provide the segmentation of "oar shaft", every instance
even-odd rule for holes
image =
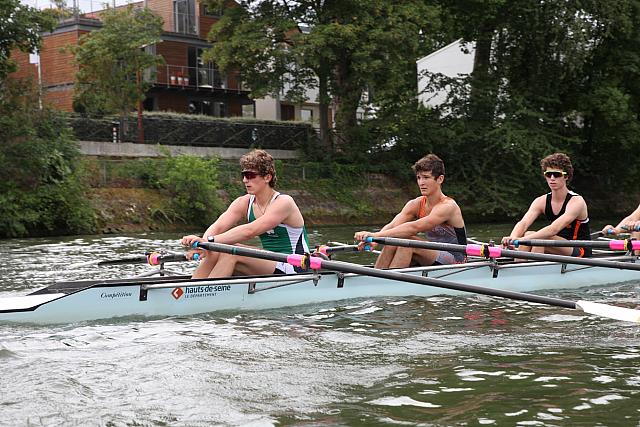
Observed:
[[[140,263],[148,263],[152,265],[158,265],[165,262],[174,262],[187,261],[185,254],[165,254],[153,253],[148,255],[101,261],[96,264],[99,265],[118,265]],[[194,256],[196,261],[198,258]]]
[[[478,245],[462,245],[432,242],[418,240],[391,238],[387,237],[381,238],[374,238],[368,237],[368,241],[395,246],[401,246],[437,250],[461,252],[475,256],[484,256],[490,258],[496,258],[501,256],[539,261],[548,261],[566,264],[570,264],[613,268],[640,271],[640,264],[616,261],[592,259],[593,258],[581,258],[569,256],[549,254],[541,254],[522,251],[503,249],[499,247],[493,247]]]
[[[334,246],[330,246],[320,245],[322,246],[318,247],[318,252],[323,253],[326,255],[333,253],[340,252],[356,252],[359,250],[358,245],[348,245]]]
[[[350,245],[330,246],[322,245],[318,247],[318,252],[327,255],[338,252],[354,252],[363,251],[372,252],[371,248],[368,244],[362,248],[359,247],[359,245]]]
[[[640,241],[634,240],[610,240],[606,241],[600,240],[593,241],[585,240],[550,240],[534,239],[524,240],[517,239],[512,241],[515,247],[522,246],[556,247],[585,247],[618,250],[631,250],[640,249]]]
[[[304,255],[288,255],[243,247],[204,242],[196,244],[198,248],[236,255],[289,263],[296,266],[309,266],[313,269],[324,268],[328,270],[351,273],[392,280],[401,281],[422,285],[426,285],[441,288],[519,300],[573,309],[577,309],[576,302],[506,290],[489,288],[480,286],[457,283],[444,280],[407,274],[389,270],[382,270],[345,262],[324,260],[317,257],[308,257]]]

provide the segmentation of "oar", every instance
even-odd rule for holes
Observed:
[[[479,256],[489,258],[509,257],[530,260],[555,262],[565,264],[572,264],[599,267],[615,268],[619,269],[640,271],[640,264],[617,261],[604,260],[560,255],[532,253],[531,252],[503,249],[497,246],[479,245],[463,245],[444,243],[431,242],[418,240],[394,238],[376,238],[368,237],[366,241],[396,246],[400,246],[417,248],[458,252],[462,252],[472,256]]]
[[[362,248],[358,245],[351,245],[341,244],[337,246],[333,246],[321,245],[317,248],[317,252],[321,253],[328,256],[334,253],[339,252],[353,252],[364,251],[368,252],[379,253],[379,251],[373,251],[370,245],[366,245]]]
[[[640,311],[632,309],[585,301],[573,301],[512,291],[458,283],[429,277],[417,276],[390,270],[382,270],[345,262],[326,260],[314,256],[293,254],[289,255],[244,247],[221,244],[217,243],[195,242],[194,247],[230,254],[287,263],[295,266],[317,270],[322,268],[334,271],[356,274],[441,288],[525,301],[578,310],[588,313],[618,320],[640,323]]]
[[[627,239],[619,240],[565,240],[521,239],[516,239],[512,241],[513,247],[524,246],[557,247],[586,247],[606,249],[630,251],[631,250],[640,249],[640,241]]]
[[[155,252],[144,255],[108,260],[94,260],[70,265],[68,268],[77,268],[95,265],[100,266],[145,263],[152,265],[159,265],[166,262],[172,262],[189,261],[184,254],[170,253],[164,254]],[[193,258],[195,261],[199,260],[200,255],[195,253]]]
[[[640,231],[640,226],[631,227],[624,225],[620,227],[620,228],[626,231],[632,232],[636,232]],[[609,228],[606,232],[607,235],[610,235],[615,234],[615,230],[613,228]],[[592,237],[599,235],[606,234],[599,230],[598,232],[592,233],[589,235]],[[619,235],[621,234],[623,233],[619,233]]]

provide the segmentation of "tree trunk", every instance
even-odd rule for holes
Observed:
[[[349,144],[353,130],[357,127],[357,109],[360,103],[362,90],[352,76],[348,61],[341,61],[334,67],[334,82],[336,88],[334,92],[334,103],[336,110],[335,121],[337,133],[336,149],[341,151],[341,147]]]
[[[318,74],[319,83],[318,87],[319,91],[318,97],[319,107],[319,115],[320,139],[323,146],[328,149],[332,149],[332,141],[329,123],[329,108],[330,98],[328,90],[328,74],[326,70],[322,70],[316,74]]]
[[[491,70],[491,60],[492,46],[494,31],[493,27],[486,26],[481,32],[476,41],[476,45],[474,61],[474,66],[471,78],[470,108],[469,115],[470,121],[475,125],[479,127],[485,127],[490,126],[493,121],[496,99],[496,89]]]

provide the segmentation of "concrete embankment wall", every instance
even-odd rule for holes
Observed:
[[[108,142],[86,141],[79,141],[80,150],[83,155],[102,157],[160,157],[165,156],[167,151],[172,155],[178,155],[183,154],[204,157],[216,156],[222,159],[238,159],[251,149],[216,147],[194,147],[188,146],[166,145],[143,144],[123,142],[118,143]],[[270,149],[269,152],[275,159],[295,159],[297,155],[296,151],[290,150],[284,150]]]

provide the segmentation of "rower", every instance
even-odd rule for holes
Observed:
[[[275,166],[273,157],[263,150],[254,150],[240,158],[242,180],[248,193],[232,201],[228,208],[205,232],[202,237],[194,235],[183,236],[181,243],[191,248],[195,242],[211,242],[227,244],[237,244],[259,236],[263,249],[285,254],[303,254],[309,252],[309,245],[303,217],[293,198],[275,191],[275,185],[277,180]],[[292,274],[300,270],[286,263],[207,251],[204,258],[194,273],[192,278],[223,277],[238,275]],[[245,219],[247,223],[236,225]],[[189,256],[197,251],[190,251]]]
[[[603,235],[616,235],[622,233],[632,232],[632,237],[636,238],[640,237],[640,204],[633,212],[619,222],[615,227],[609,224],[604,227],[601,231]]]
[[[568,184],[573,176],[573,168],[569,157],[563,153],[554,153],[542,159],[540,163],[542,172],[551,191],[535,199],[524,216],[514,227],[510,235],[502,239],[503,246],[512,248],[512,241],[520,239],[590,240],[588,209],[585,200],[578,194],[568,189]],[[581,257],[591,257],[591,247],[539,247],[519,246],[518,250]],[[529,228],[540,215],[544,215],[550,224],[537,231],[529,231]]]
[[[615,227],[609,224],[604,227],[601,231],[603,235],[614,235],[631,232],[631,239],[640,239],[640,204],[633,212],[619,222]],[[640,255],[640,250],[635,250],[634,253],[636,255]]]
[[[386,224],[379,232],[360,231],[355,233],[354,238],[359,241],[363,241],[369,237],[392,237],[425,240],[419,237],[417,233],[424,233],[428,241],[446,243],[467,244],[466,237],[465,225],[460,208],[453,199],[442,193],[442,187],[445,177],[445,168],[444,163],[436,154],[428,154],[419,160],[412,166],[421,195],[409,201],[390,223]],[[401,268],[413,265],[427,266],[459,263],[466,261],[464,253],[438,250],[385,245],[375,264],[375,268]]]

